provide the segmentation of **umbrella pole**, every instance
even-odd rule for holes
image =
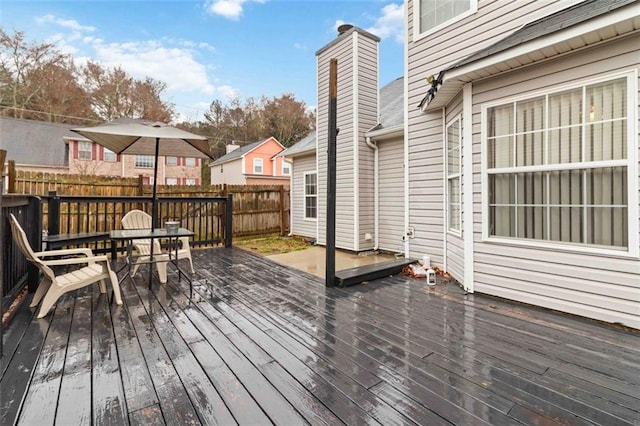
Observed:
[[[158,170],[159,148],[159,137],[156,137],[155,153],[154,162],[154,177],[153,181],[152,202],[152,217],[151,230],[153,231],[157,226],[157,205],[156,201],[157,193],[157,180]],[[154,261],[154,242],[152,238],[150,248],[150,266],[149,287],[150,291],[152,287],[153,272],[154,266],[153,259]]]

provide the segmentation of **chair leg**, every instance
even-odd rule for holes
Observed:
[[[136,274],[140,265],[139,266],[139,262],[143,261],[142,260],[142,258],[138,258],[134,264],[131,273],[131,277],[134,277]]]
[[[99,288],[101,293],[104,294],[107,292],[106,285],[106,279],[102,279],[104,280],[99,280]]]
[[[191,256],[189,254],[188,258],[190,265],[192,275],[193,274],[195,273],[192,260]]]
[[[40,301],[47,292],[49,289],[51,285],[51,281],[47,278],[43,277],[38,286],[31,303],[30,306],[32,308],[37,306]]]
[[[51,308],[57,301],[62,294],[64,294],[64,291],[60,291],[60,289],[52,286],[46,294],[43,300],[39,311],[37,317],[38,319],[42,318],[47,315]]]
[[[167,280],[167,262],[159,262],[156,264],[159,277],[162,284],[166,284]]]
[[[112,286],[114,294],[114,297],[117,305],[122,305],[122,301],[120,289],[118,280],[117,276],[114,271],[109,271]]]

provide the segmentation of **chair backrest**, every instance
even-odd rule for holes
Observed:
[[[144,211],[135,209],[130,211],[122,218],[121,223],[125,229],[151,229],[151,216]]]
[[[37,257],[34,252],[23,229],[14,215],[10,213],[9,216],[13,238],[19,249],[23,254],[27,260],[37,266],[40,271],[49,279],[53,282],[55,279],[55,275],[52,269],[43,263],[42,260]]]
[[[122,225],[124,229],[152,229],[152,220],[151,216],[142,210],[134,209],[125,214],[121,220]],[[149,249],[144,247],[145,246],[150,247],[151,241],[148,239],[137,239],[133,241],[134,248],[135,246],[137,250],[147,254]],[[154,253],[160,253],[161,249],[159,241],[154,239]]]

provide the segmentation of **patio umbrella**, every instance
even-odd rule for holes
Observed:
[[[119,119],[114,121],[91,127],[72,129],[71,130],[101,145],[117,154],[144,155],[154,155],[154,172],[152,202],[152,228],[157,226],[157,187],[158,157],[162,156],[211,158],[207,137],[194,134],[168,125],[163,123],[129,119]]]

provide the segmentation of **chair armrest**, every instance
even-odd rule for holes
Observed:
[[[48,266],[68,265],[83,264],[92,264],[96,262],[107,262],[108,265],[109,259],[104,255],[97,256],[81,257],[50,260],[43,260],[43,263]]]
[[[77,255],[81,254],[87,256],[93,256],[93,251],[89,248],[75,248],[73,249],[65,249],[46,251],[36,252],[33,254],[37,257],[42,258],[55,256],[68,255]]]

